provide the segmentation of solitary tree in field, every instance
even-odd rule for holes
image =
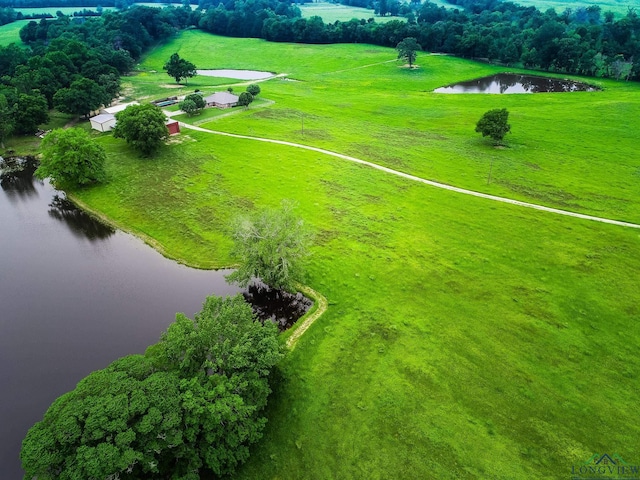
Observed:
[[[511,126],[507,122],[509,113],[507,109],[494,109],[486,112],[477,123],[475,131],[482,134],[483,137],[488,136],[493,139],[495,145],[499,145],[502,141],[504,137],[510,130]]]
[[[171,55],[169,61],[162,68],[167,71],[167,74],[175,79],[177,84],[182,78],[187,79],[197,75],[196,66],[192,63],[184,59],[180,58],[179,54],[175,53]]]
[[[418,44],[416,39],[412,37],[407,37],[399,43],[396,48],[398,52],[398,59],[405,59],[409,64],[410,69],[417,58],[417,51],[421,51],[422,47]]]
[[[241,263],[240,267],[227,278],[231,281],[236,282],[241,286],[246,286],[253,278],[260,278],[265,284],[278,289],[293,290],[295,283],[301,281],[303,276],[303,261],[308,255],[308,250],[310,242],[310,235],[302,219],[295,215],[292,203],[284,201],[280,209],[267,209],[250,218],[238,219],[233,233],[234,247],[232,253]]]
[[[43,178],[50,177],[56,184],[64,186],[69,185],[85,185],[105,180],[105,168],[106,154],[103,148],[92,140],[87,131],[77,128],[66,129],[57,129],[49,133],[43,140],[41,146],[42,156],[40,165],[36,172],[36,176]]]

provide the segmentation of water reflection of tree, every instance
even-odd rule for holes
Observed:
[[[288,329],[310,308],[313,302],[299,293],[295,294],[291,294],[282,290],[273,289],[259,281],[255,281],[248,285],[246,290],[242,292],[246,302],[250,304],[258,319],[262,321],[272,321],[276,323],[281,331]]]
[[[88,239],[92,241],[106,239],[115,233],[114,229],[98,221],[77,207],[71,202],[63,197],[55,194],[49,206],[50,208],[48,212],[50,216],[65,223],[75,236]]]
[[[34,157],[18,158],[17,157],[4,159],[0,156],[0,186],[9,196],[28,197],[38,196],[38,192],[34,184],[37,180],[32,177],[37,167],[37,162]]]

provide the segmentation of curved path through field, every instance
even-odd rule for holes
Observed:
[[[310,146],[286,141],[243,135],[211,130],[196,126],[187,124],[180,122],[180,126],[186,128],[212,134],[257,141],[282,145],[313,151],[363,165],[394,175],[435,187],[464,194],[509,204],[567,216],[588,220],[620,226],[640,229],[640,225],[632,223],[578,213],[521,201],[474,191],[453,186],[429,180],[385,167],[374,163],[332,151]]]

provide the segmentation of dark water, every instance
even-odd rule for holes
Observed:
[[[223,280],[228,271],[206,271],[187,268],[165,258],[136,238],[101,224],[77,209],[47,183],[32,179],[34,165],[21,160],[16,163],[0,162],[0,363],[0,480],[22,479],[19,456],[21,442],[28,429],[40,419],[53,400],[63,393],[74,388],[77,382],[92,371],[103,368],[118,357],[134,353],[143,353],[146,347],[155,342],[175,317],[175,312],[183,312],[192,318],[208,294],[229,295],[242,291]]]
[[[454,94],[467,93],[500,94],[533,93],[566,92],[585,91],[595,91],[600,89],[594,86],[570,80],[527,75],[513,74],[499,74],[468,81],[435,89],[433,93],[450,93]]]
[[[243,292],[244,299],[252,305],[254,311],[259,318],[264,321],[272,321],[277,324],[281,331],[288,329],[312,306],[313,302],[300,293],[293,294],[279,290],[273,289],[260,282],[255,282],[248,286],[247,290]]]

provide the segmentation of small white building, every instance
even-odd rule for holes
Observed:
[[[110,107],[101,109],[100,112],[102,114],[108,114],[115,115],[115,114],[124,110],[129,106],[134,105],[139,105],[139,103],[134,101],[135,102],[123,103],[125,104],[120,104]]]
[[[101,132],[106,132],[112,130],[116,123],[116,117],[112,114],[107,113],[105,114],[101,114],[90,118],[91,128]]]
[[[217,92],[205,98],[204,99],[206,103],[207,107],[227,108],[235,106],[238,104],[239,97],[230,93],[226,92]]]

